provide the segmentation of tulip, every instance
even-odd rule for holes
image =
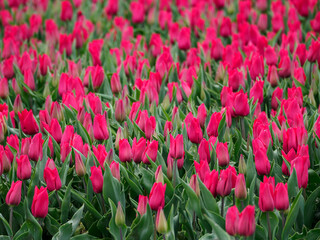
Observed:
[[[112,92],[115,94],[119,93],[120,91],[121,93],[122,88],[119,75],[118,73],[114,73],[111,78],[110,83]]]
[[[203,181],[208,190],[212,193],[211,194],[215,197],[217,196],[217,186],[219,179],[219,173],[215,170],[210,171],[207,173],[205,178],[204,181]]]
[[[198,108],[197,118],[201,127],[203,127],[205,123],[207,115],[207,111],[205,106],[203,102]]]
[[[102,192],[103,182],[103,177],[101,167],[97,167],[93,166],[91,168],[91,174],[90,179],[92,183],[94,193],[100,193]]]
[[[190,179],[190,183],[189,184],[190,186],[194,191],[198,197],[200,196],[200,192],[199,183],[197,177],[197,175],[195,174],[193,174]]]
[[[218,129],[220,122],[222,118],[222,114],[220,112],[216,112],[212,114],[208,125],[207,128],[207,133],[209,137],[214,136],[214,137],[218,137]]]
[[[271,166],[267,156],[266,150],[262,148],[255,152],[255,162],[256,168],[258,175],[268,175],[270,171]]]
[[[21,155],[18,159],[18,157],[16,158],[17,164],[17,175],[18,179],[23,180],[29,179],[31,176],[31,172],[32,170],[31,165],[29,159],[27,155]]]
[[[118,4],[119,6],[118,0],[110,0],[105,8],[105,13],[108,15],[116,15],[118,11]]]
[[[172,158],[177,159],[179,159],[183,157],[184,155],[184,151],[183,136],[182,134],[178,134],[175,139],[170,133],[170,145],[169,154]]]
[[[266,182],[262,182],[260,183],[259,198],[259,207],[261,211],[265,212],[274,210],[274,188],[271,183]]]
[[[146,212],[147,210],[148,198],[147,196],[139,195],[139,198],[137,210],[142,217]]]
[[[23,138],[21,141],[21,149],[20,154],[24,155],[28,155],[29,150],[31,142],[31,137],[27,137],[29,138]]]
[[[37,123],[33,115],[32,110],[28,111],[25,108],[22,112],[18,112],[18,116],[20,121],[21,128],[24,133],[29,135],[33,135],[39,132],[39,128]]]
[[[210,169],[207,161],[203,160],[200,160],[200,163],[199,163],[195,161],[194,160],[194,164],[196,172],[203,183],[205,180],[207,175],[210,174]]]
[[[276,65],[278,61],[278,57],[276,52],[275,49],[270,46],[267,46],[265,50],[265,56],[267,65],[270,67],[273,65]]]
[[[42,160],[43,154],[43,144],[44,140],[42,139],[42,135],[43,134],[39,133],[32,138],[29,149],[28,153],[28,157],[32,160],[35,161]]]
[[[229,70],[229,73],[228,86],[232,88],[233,91],[238,91],[240,85],[243,86],[245,85],[243,74],[242,72],[237,70],[238,69],[233,69]]]
[[[192,118],[191,122],[189,124],[185,124],[187,125],[187,132],[189,140],[193,143],[199,144],[201,141],[203,137],[202,131],[199,123],[198,119],[194,118]]]
[[[235,206],[233,206],[229,208],[226,214],[225,227],[226,230],[228,234],[232,236],[236,235],[238,230],[239,214],[238,208]]]
[[[159,165],[156,170],[155,175],[155,179],[156,181],[154,182],[158,183],[162,183],[163,185],[164,181],[163,176],[162,167],[163,166]]]
[[[24,74],[24,81],[27,86],[33,91],[35,90],[35,82],[33,74],[33,72],[29,69],[25,71]],[[28,91],[25,89],[24,87],[25,91]]]
[[[11,186],[6,196],[6,201],[7,205],[14,206],[16,206],[20,204],[21,198],[21,191],[22,181],[19,181],[19,180],[15,182],[12,182]]]
[[[119,200],[116,213],[115,218],[115,222],[118,227],[120,227],[124,225],[125,223],[125,216],[121,206],[121,204]]]
[[[132,152],[133,160],[135,163],[139,163],[142,161],[144,150],[145,152],[146,146],[146,139],[142,137],[142,139],[141,137],[137,143],[137,141],[136,137],[134,137],[132,145]]]
[[[235,194],[236,198],[241,199],[246,199],[247,195],[246,183],[245,180],[244,175],[240,173],[237,177],[235,188]]]
[[[149,117],[151,118],[146,117],[145,124],[145,126],[144,130],[146,138],[150,140],[155,130],[156,126],[156,121],[154,116]]]
[[[62,1],[61,4],[61,10],[60,19],[63,21],[70,21],[72,19],[73,13],[72,5],[70,1]]]
[[[45,187],[41,186],[40,190],[36,185],[32,204],[31,209],[31,211],[34,217],[39,218],[45,218],[48,213],[49,199],[47,189],[47,187]]]
[[[246,116],[248,115],[250,111],[249,106],[247,94],[243,92],[242,88],[239,92],[235,93],[234,98],[233,109],[234,107],[234,115],[237,116]]]
[[[120,172],[119,163],[114,161],[112,161],[110,165],[110,169],[113,176],[115,178],[120,182]]]
[[[143,23],[144,21],[145,16],[144,9],[144,5],[142,3],[138,2],[131,2],[130,5],[130,10],[132,14],[132,21],[134,24],[139,23]]]
[[[231,35],[232,31],[231,26],[231,22],[230,18],[226,17],[225,16],[222,20],[220,28],[220,35],[223,37],[227,37]]]
[[[313,63],[314,62],[319,58],[320,54],[320,41],[313,41],[310,46],[309,50],[307,54],[307,58],[309,62]]]
[[[298,157],[294,159],[291,164],[291,175],[294,168],[295,169],[297,174],[298,186],[300,188],[307,188],[308,182],[308,165],[309,163],[308,158],[304,157]]]
[[[287,182],[286,184],[280,183],[278,183],[275,190],[274,197],[275,208],[280,211],[287,210],[289,207],[289,199],[288,195]]]
[[[50,131],[49,131],[52,136],[57,143],[60,143],[61,142],[62,134],[62,130],[60,125],[57,119],[53,118],[51,121],[50,126]]]
[[[119,142],[119,158],[121,162],[128,162],[132,160],[132,152],[131,147],[127,139],[120,139]]]
[[[104,40],[102,39],[95,39],[89,43],[88,51],[90,52],[92,58],[93,66],[102,66],[100,57],[102,48],[104,43]]]
[[[178,39],[178,45],[179,49],[184,50],[188,50],[191,46],[191,32],[190,28],[186,27],[182,27],[179,34]]]
[[[217,145],[216,152],[219,165],[220,166],[227,166],[229,163],[230,159],[228,149],[227,143],[218,143]]]
[[[240,213],[239,217],[237,233],[242,236],[250,236],[253,234],[254,234],[256,226],[255,219],[255,207],[250,205],[249,205]]]
[[[263,78],[264,74],[264,63],[263,56],[262,56],[257,53],[253,55],[251,59],[251,65],[249,69],[250,75],[252,80],[255,81],[257,77],[262,76]]]
[[[120,99],[116,101],[115,106],[115,119],[119,122],[123,122],[125,120],[126,116],[125,110],[124,107],[123,101],[124,100]]]
[[[75,168],[76,174],[80,177],[84,176],[86,173],[86,169],[84,165],[83,161],[78,153],[76,153],[75,156]]]
[[[5,78],[0,78],[0,98],[7,98],[9,94],[8,80]]]
[[[154,184],[150,192],[149,198],[149,202],[151,209],[156,211],[163,208],[165,203],[165,196],[166,184],[158,183],[154,183]]]
[[[172,132],[173,128],[173,126],[171,121],[166,121],[164,128],[164,137],[166,138],[168,134]]]
[[[46,181],[48,191],[50,191],[50,192],[55,190],[59,190],[61,187],[61,180],[57,169],[56,168],[52,169],[49,167],[45,167],[43,175],[44,177],[45,183]]]
[[[46,54],[41,54],[43,55],[39,55],[39,66],[41,75],[44,76],[47,74],[48,70],[48,67],[51,71],[52,68],[51,61],[48,55]]]
[[[204,138],[203,138],[200,143],[198,150],[199,158],[200,162],[202,160],[208,161],[206,162],[210,163],[211,159],[209,148],[209,142]]]
[[[168,229],[168,225],[162,208],[160,208],[159,210],[158,208],[156,219],[156,229],[160,234],[164,234],[167,233]]]
[[[255,83],[250,90],[250,99],[254,98],[254,102],[258,101],[260,105],[261,104],[263,103],[263,91],[264,81],[256,81]]]
[[[158,141],[153,140],[155,141],[149,142],[148,141],[147,146],[144,151],[142,156],[142,160],[144,164],[150,164],[149,159],[149,158],[154,162],[156,161],[157,157],[158,145]]]
[[[100,114],[96,114],[98,115],[95,115],[93,127],[94,137],[97,140],[106,140],[109,138],[109,134],[107,126],[107,122],[105,116]]]
[[[228,169],[224,170],[221,170],[219,180],[217,184],[217,194],[223,197],[227,196],[228,195],[231,193],[232,185],[232,172]]]
[[[279,76],[282,78],[287,78],[291,76],[291,61],[287,51],[286,53],[285,50],[282,54],[280,51],[280,61],[278,65],[278,69],[281,69],[278,72]]]
[[[10,171],[11,167],[11,162],[9,158],[7,152],[8,154],[10,150],[4,150],[3,146],[0,145],[0,173],[2,174],[4,172],[6,173]],[[12,154],[11,151],[10,153]]]

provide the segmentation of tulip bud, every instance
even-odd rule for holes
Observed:
[[[235,194],[236,198],[241,199],[246,199],[247,195],[246,183],[245,180],[244,175],[240,173],[237,177],[235,188]]]
[[[129,137],[129,132],[127,123],[125,121],[123,129],[123,137],[126,139],[130,138]]]
[[[128,162],[132,160],[132,152],[131,147],[127,139],[120,139],[119,142],[119,158],[121,162]]]
[[[168,167],[167,165],[167,176],[171,181],[173,174],[173,163],[174,159],[173,158],[169,158],[169,157],[168,155],[167,163]]]
[[[61,187],[61,181],[60,177],[56,168],[52,169],[48,167],[45,167],[43,177],[44,175],[44,179],[47,185],[48,191],[50,191],[59,190]]]
[[[115,217],[115,222],[118,227],[122,227],[121,226],[125,225],[125,216],[121,206],[121,204],[119,200],[118,205]]]
[[[198,108],[197,118],[201,127],[203,127],[205,123],[207,115],[207,111],[205,106],[203,102]]]
[[[240,213],[239,218],[237,232],[239,235],[244,236],[250,236],[253,234],[254,234],[256,228],[255,217],[255,207],[250,205],[249,205]]]
[[[17,114],[19,113],[17,112],[22,112],[24,108],[23,109],[22,99],[21,101],[21,96],[18,94],[15,99],[13,107],[14,112]]]
[[[79,154],[75,154],[75,166],[76,174],[80,177],[84,176],[86,173],[86,169],[82,160]]]
[[[114,94],[118,93],[120,92],[122,88],[120,80],[119,75],[118,73],[114,73],[111,78],[111,83],[110,81],[111,87],[111,89]]]
[[[0,98],[7,98],[9,94],[8,80],[6,78],[2,78],[2,80],[0,77]]]
[[[17,166],[17,175],[18,179],[23,180],[29,179],[31,175],[31,170],[32,172],[31,165],[29,159],[27,155],[21,155],[18,159],[18,157],[16,158]]]
[[[245,175],[246,175],[247,168],[246,163],[242,154],[241,153],[239,161],[239,165],[238,170],[239,168],[239,173],[241,173]]]
[[[225,226],[226,230],[229,235],[233,236],[237,234],[238,223],[239,219],[239,212],[237,207],[235,206],[233,206],[229,208],[226,214]]]
[[[42,186],[41,186],[40,190],[36,185],[35,188],[33,200],[31,208],[31,211],[34,217],[39,218],[45,218],[48,213],[49,198],[48,195],[47,188]]]
[[[121,139],[124,139],[123,133],[121,127],[119,127],[117,131],[115,142],[115,149],[119,150],[119,143]]]
[[[195,174],[191,176],[189,186],[190,184],[190,186],[194,191],[198,197],[200,196],[200,192],[199,183],[197,179],[197,175]]]
[[[275,204],[276,209],[280,211],[287,210],[289,207],[289,199],[288,194],[287,183],[283,184],[284,183],[278,183],[276,187],[274,196]]]
[[[156,230],[161,234],[163,234],[167,233],[168,229],[168,225],[163,211],[160,207],[160,209],[158,209],[156,220]]]
[[[139,198],[137,210],[140,214],[142,216],[146,213],[147,209],[148,198],[147,196],[139,195]]]
[[[274,209],[274,199],[273,201],[274,195],[274,191],[273,187],[270,183],[266,182],[261,182],[260,185],[259,202],[259,206],[260,210],[264,212],[269,211],[273,211]]]
[[[30,145],[28,153],[28,157],[32,160],[35,161],[42,160],[43,154],[43,144],[44,140],[42,139],[42,135],[41,133],[37,133],[32,139]]]
[[[161,104],[164,110],[167,110],[170,106],[170,99],[168,95],[165,95],[165,96],[162,103]]]
[[[114,161],[112,161],[110,165],[110,169],[113,176],[115,178],[120,182],[120,172],[119,163]]]
[[[119,122],[123,122],[125,120],[126,116],[125,110],[124,107],[123,101],[124,100],[120,99],[116,101],[115,106],[115,119]]]
[[[107,126],[107,122],[105,116],[100,114],[96,114],[98,115],[95,115],[93,127],[94,138],[97,140],[106,140],[109,138],[109,134]]]
[[[91,174],[90,179],[92,183],[94,193],[100,193],[102,192],[103,184],[103,177],[101,168],[99,167],[92,166],[91,169]]]
[[[6,201],[7,205],[13,206],[12,205],[16,206],[20,204],[21,198],[21,191],[22,181],[17,181],[14,183],[13,181],[10,188],[6,196]]]
[[[219,165],[220,166],[227,166],[229,163],[230,159],[228,149],[227,143],[218,143],[217,145],[216,152]]]
[[[165,196],[166,184],[158,183],[154,183],[154,184],[150,192],[149,199],[149,203],[152,210],[158,210],[164,207],[165,201]]]
[[[164,181],[163,176],[162,167],[160,164],[157,168],[156,172],[155,173],[155,177],[156,181],[154,182],[158,183],[162,183],[163,185]]]

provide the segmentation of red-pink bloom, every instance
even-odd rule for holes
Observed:
[[[102,192],[103,182],[103,177],[101,167],[92,166],[91,169],[91,174],[90,179],[92,183],[94,193],[100,193]]]
[[[127,139],[120,139],[119,142],[119,158],[121,162],[128,162],[132,160],[132,152],[131,147]]]
[[[191,46],[191,32],[190,28],[186,27],[182,27],[179,34],[178,41],[178,45],[179,49],[184,50],[188,50]]]
[[[71,20],[73,15],[73,11],[71,2],[66,0],[67,1],[62,1],[61,4],[61,10],[60,19],[63,21],[69,21]]]
[[[144,5],[139,2],[131,2],[130,5],[130,10],[132,14],[132,22],[135,23],[142,23],[144,22],[145,14],[144,9]]]
[[[170,133],[170,145],[169,154],[172,158],[177,159],[179,159],[183,157],[184,155],[184,149],[183,136],[182,134],[178,134],[175,139]]]
[[[209,142],[204,138],[203,138],[200,143],[198,150],[199,158],[200,162],[202,160],[208,161],[206,162],[210,163],[211,159],[209,147]]]
[[[137,210],[142,217],[146,212],[147,210],[148,199],[148,196],[139,195],[139,199],[138,203]]]
[[[254,234],[256,228],[255,217],[255,208],[256,207],[249,205],[240,213],[239,217],[237,233],[242,236],[250,236]]]
[[[110,169],[113,176],[115,178],[119,181],[120,181],[120,169],[119,165],[120,166],[118,162],[112,161],[110,165]]]
[[[31,160],[36,161],[42,160],[43,154],[43,144],[44,140],[42,139],[42,135],[43,134],[39,133],[32,138],[29,149],[28,154],[28,156]]]
[[[46,167],[45,168],[43,174],[44,179],[47,185],[48,192],[49,191],[59,190],[61,187],[61,180],[58,171],[54,166],[54,168]]]
[[[203,127],[205,123],[207,115],[207,111],[204,103],[202,103],[198,108],[197,118],[201,127]]]
[[[204,182],[205,185],[214,197],[218,196],[217,195],[217,190],[219,179],[219,174],[216,170],[212,170],[211,173],[209,170],[205,177],[203,182]]]
[[[165,196],[166,184],[158,183],[154,183],[154,184],[150,192],[149,198],[149,202],[151,209],[156,211],[159,209],[163,209],[165,202]]]
[[[142,160],[144,164],[150,164],[149,159],[149,158],[154,162],[156,161],[157,157],[158,145],[158,141],[155,141],[155,140],[151,142],[147,142],[147,145],[143,153]]]
[[[138,142],[135,136],[132,143],[132,152],[133,160],[135,163],[139,163],[141,162],[143,158],[143,154],[146,148],[146,139],[142,137],[142,138],[138,139],[140,140]]]
[[[21,155],[21,156],[16,158],[17,166],[17,175],[18,179],[23,180],[29,179],[31,176],[31,170],[32,172],[31,165],[29,159],[27,155]]]
[[[95,115],[93,127],[94,137],[97,140],[106,140],[109,138],[109,134],[107,126],[107,122],[105,116],[100,114],[96,114],[98,115]]]
[[[275,207],[275,208],[280,211],[287,210],[289,207],[289,201],[288,192],[287,183],[283,184],[284,183],[278,183],[275,189],[274,197]]]
[[[0,98],[7,98],[9,94],[8,80],[5,78],[0,78]]]
[[[273,179],[273,184],[269,182],[270,181],[265,177],[263,182],[260,183],[259,198],[259,207],[261,211],[265,212],[274,210],[274,181]]]
[[[238,208],[235,206],[233,206],[229,208],[226,214],[225,227],[228,234],[232,236],[236,235],[238,230],[239,214]]]
[[[34,217],[39,218],[45,218],[48,213],[49,199],[47,189],[47,187],[45,187],[41,186],[40,190],[36,185],[35,188],[33,200],[31,208],[31,211]]]
[[[12,182],[11,186],[6,196],[6,201],[7,205],[12,205],[16,206],[20,204],[21,198],[21,191],[22,181],[19,181],[19,180],[15,182]]]
[[[218,137],[218,129],[220,122],[222,118],[222,114],[219,112],[214,112],[211,116],[210,120],[207,127],[207,133],[209,137],[214,136],[214,137]]]

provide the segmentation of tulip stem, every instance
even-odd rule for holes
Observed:
[[[10,206],[10,211],[9,224],[11,229],[12,229],[12,225],[13,213],[13,208],[14,207]]]
[[[154,220],[154,240],[158,239],[157,238],[157,234],[156,225],[156,215],[155,213]]]
[[[85,180],[83,176],[82,180],[85,192],[87,195],[87,190]]]
[[[60,209],[61,207],[61,203],[58,193],[57,189],[55,192],[57,200],[59,207]]]
[[[24,196],[27,197],[27,192],[26,185],[25,181],[27,180],[23,180]]]
[[[270,219],[269,212],[266,212],[267,217],[268,229],[269,240],[272,240],[272,235],[271,230]]]
[[[285,224],[285,220],[284,211],[281,211],[282,223],[282,229],[283,229]]]
[[[311,61],[310,63],[309,76],[309,82],[310,86],[308,87],[311,87],[311,83],[313,82],[311,82],[312,74],[312,67],[313,63]]]
[[[120,239],[123,240],[123,236],[121,227],[120,226],[119,231]]]
[[[165,234],[163,234],[163,240],[166,240]]]
[[[224,197],[222,197],[221,200],[221,215],[223,218],[224,212]]]
[[[193,229],[196,230],[196,214],[194,210],[193,213]]]

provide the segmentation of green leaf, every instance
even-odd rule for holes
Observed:
[[[199,184],[200,190],[201,199],[203,204],[203,207],[206,209],[216,213],[219,213],[219,209],[217,204],[216,201],[211,193],[198,177]]]
[[[85,204],[86,208],[92,213],[94,217],[98,219],[102,218],[102,216],[88,200],[81,196],[82,195],[73,189],[71,189],[72,198],[76,200],[78,202]]]
[[[64,197],[62,201],[61,208],[61,213],[60,220],[61,218],[61,223],[65,223],[67,221],[70,207],[71,193],[72,183],[72,179],[69,183],[65,193]]]
[[[291,198],[296,196],[299,190],[298,185],[296,172],[295,168],[294,168],[291,175],[290,176],[288,180],[288,192],[289,198]]]
[[[189,200],[191,204],[192,208],[197,214],[199,216],[201,215],[200,204],[200,200],[199,198],[194,191],[190,186],[190,185],[186,183],[182,180],[180,181],[184,188],[189,198]]]
[[[69,168],[69,164],[71,156],[72,151],[71,151],[66,158],[59,172],[60,178],[61,178],[61,182],[62,186],[64,186],[66,181],[67,175]]]
[[[218,239],[230,240],[230,236],[218,225],[210,218],[206,215],[204,215],[204,216],[209,223],[212,227],[213,231],[216,235]]]
[[[285,225],[282,232],[282,239],[288,239],[289,234],[292,226],[295,222],[298,215],[300,202],[303,201],[301,194],[303,189],[301,189],[295,199],[291,206],[289,213],[287,217]]]
[[[269,212],[270,225],[272,234],[272,239],[276,239],[274,238],[277,231],[278,227],[279,220],[277,216],[274,212]],[[266,238],[268,235],[268,217],[266,212],[263,212],[260,217],[260,222],[261,224],[264,228],[266,232]]]
[[[59,228],[59,232],[58,232],[54,235],[52,239],[55,240],[59,240],[70,239],[76,230],[82,218],[84,206],[83,204],[82,207],[81,207],[76,211],[71,220],[64,224]]]
[[[13,233],[9,224],[2,214],[0,212],[0,218],[2,221],[6,230],[7,234],[12,237],[13,235]]]
[[[319,198],[320,194],[320,187],[318,187],[310,194],[305,204],[304,211],[304,216],[305,220],[304,224],[309,228],[311,227],[312,222],[315,217],[315,213],[314,211],[316,203],[317,198]]]

